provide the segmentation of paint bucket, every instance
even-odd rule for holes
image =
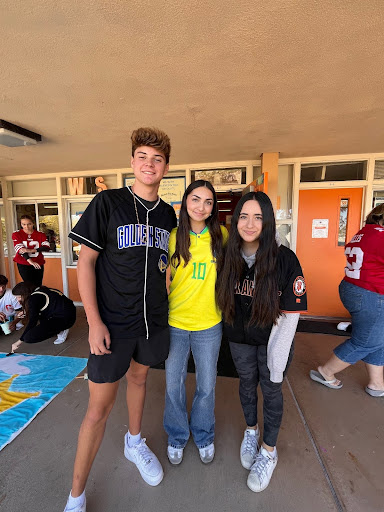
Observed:
[[[6,321],[6,322],[0,324],[0,326],[2,330],[6,335],[11,333],[11,331],[9,327],[10,323],[10,321]]]

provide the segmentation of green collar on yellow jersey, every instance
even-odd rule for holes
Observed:
[[[196,233],[191,230],[190,231],[190,235],[194,235],[197,236],[205,234],[208,232],[208,226],[204,226],[206,227],[199,233]]]

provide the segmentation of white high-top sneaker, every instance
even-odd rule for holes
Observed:
[[[55,345],[61,344],[65,342],[67,338],[69,331],[69,329],[66,329],[62,331],[57,335],[57,339],[54,342]]]

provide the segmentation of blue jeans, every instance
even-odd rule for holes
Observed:
[[[217,369],[217,363],[222,335],[222,322],[208,329],[197,331],[187,331],[170,326],[170,350],[168,358],[165,363],[166,375],[166,390],[164,420],[164,428],[168,435],[168,444],[176,448],[185,448],[191,432],[195,443],[199,449],[205,447],[213,442],[215,422],[214,412],[215,400],[215,389]],[[196,388],[189,421],[186,406],[186,397],[185,382],[187,374],[187,368],[190,351],[192,351],[196,370]]]
[[[348,363],[353,364],[360,360],[366,363],[379,366],[384,366],[384,295],[373,292],[357,286],[343,280],[340,284],[339,289],[340,297],[345,307],[351,315],[352,327],[351,338],[346,341],[334,349],[335,355],[343,361]]]

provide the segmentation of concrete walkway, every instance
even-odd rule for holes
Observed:
[[[106,435],[92,470],[87,487],[87,512],[167,512],[172,511],[195,512],[264,512],[384,511],[383,469],[384,399],[374,399],[365,393],[365,367],[360,363],[342,373],[344,387],[340,390],[330,390],[308,379],[308,372],[328,357],[333,347],[345,339],[338,336],[298,333],[296,337],[296,354],[284,386],[285,412],[278,444],[279,462],[269,486],[263,493],[255,494],[246,487],[247,471],[240,466],[239,448],[245,426],[238,396],[238,379],[219,377],[217,383],[216,416],[216,456],[212,464],[206,466],[200,462],[197,450],[192,441],[187,445],[183,462],[179,467],[170,466],[166,456],[166,436],[162,426],[165,379],[164,370],[150,370],[142,433],[163,464],[165,475],[163,482],[157,487],[153,488],[144,483],[135,467],[123,456],[123,437],[127,429],[127,416],[125,404],[125,381],[121,381],[118,398],[107,426]],[[87,406],[87,381],[77,378],[52,401],[14,441],[0,452],[0,510],[6,512],[62,512],[69,491],[78,430]],[[87,326],[83,311],[78,309],[78,319],[65,344],[56,346],[51,340],[32,346],[22,346],[25,353],[84,357],[88,355]],[[0,352],[9,352],[11,343],[18,337],[14,334],[0,337]],[[194,391],[194,375],[189,373],[187,381],[189,404]]]

